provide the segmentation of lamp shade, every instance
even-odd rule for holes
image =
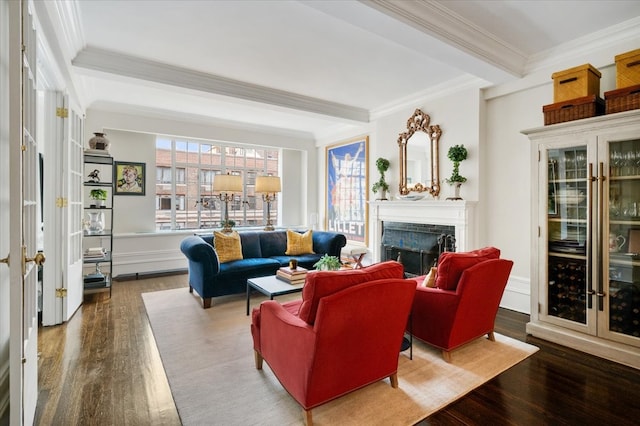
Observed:
[[[256,193],[265,193],[269,194],[272,193],[277,193],[281,192],[281,182],[279,176],[257,176],[256,178],[255,189]]]
[[[213,191],[222,192],[242,192],[242,177],[237,175],[233,175],[227,174],[225,175],[219,174],[214,176],[213,187]]]

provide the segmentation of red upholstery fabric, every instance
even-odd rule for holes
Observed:
[[[477,264],[465,270],[462,275],[455,291],[444,290],[439,288],[429,288],[417,285],[416,294],[413,304],[411,319],[411,331],[414,336],[432,345],[448,351],[460,346],[476,338],[493,331],[496,314],[513,264],[511,260],[499,259],[492,259]]]
[[[302,300],[289,302],[282,305],[284,309],[312,325],[315,320],[318,305],[321,298],[354,285],[369,281],[386,278],[404,278],[404,266],[396,261],[387,261],[356,270],[330,271],[310,271],[307,275],[302,294]],[[254,344],[254,349],[259,352],[261,347],[260,340],[261,313],[259,308],[255,308],[252,312],[252,323],[251,328]]]
[[[404,278],[404,269],[401,263],[393,261],[387,261],[359,269],[341,271],[337,272],[333,271],[312,271],[308,273],[302,293],[302,302],[299,313],[299,317],[310,324],[314,323],[320,300],[324,297],[359,283],[387,278]]]
[[[493,247],[484,248],[468,252],[445,252],[441,254],[438,260],[436,283],[435,284],[437,288],[445,290],[455,290],[463,271],[468,268],[478,263],[492,259],[496,259],[500,257],[500,250]]]
[[[308,410],[357,389],[396,373],[398,364],[399,351],[416,287],[413,281],[401,279],[383,279],[354,285],[320,299],[314,325],[310,324],[290,312],[276,301],[265,301],[260,306],[260,325],[259,329],[261,346],[259,352],[283,386],[304,409]]]

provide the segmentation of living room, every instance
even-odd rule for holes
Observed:
[[[638,48],[640,29],[639,12],[632,2],[626,3],[625,20],[566,41],[556,41],[553,47],[538,54],[522,57],[521,76],[493,84],[475,74],[466,74],[434,86],[426,85],[416,77],[420,72],[411,71],[415,92],[367,110],[367,120],[339,118],[338,125],[306,131],[301,123],[285,130],[265,125],[265,116],[287,109],[281,105],[271,105],[264,110],[252,109],[244,123],[196,113],[197,97],[212,98],[219,96],[183,86],[172,87],[177,99],[175,110],[151,110],[147,106],[121,105],[102,101],[72,100],[80,105],[84,115],[84,142],[96,131],[105,131],[111,143],[110,152],[116,160],[144,162],[151,189],[155,170],[155,142],[158,135],[204,141],[215,141],[243,145],[257,145],[280,150],[282,191],[277,198],[277,225],[324,229],[326,216],[326,148],[356,138],[368,137],[368,170],[369,188],[376,178],[375,160],[380,157],[388,158],[392,164],[387,174],[392,198],[397,196],[400,177],[400,163],[397,140],[398,134],[406,130],[406,121],[418,107],[444,130],[440,142],[440,176],[442,180],[451,175],[453,165],[445,155],[452,145],[464,144],[470,154],[460,169],[467,180],[462,187],[462,198],[476,204],[473,228],[474,247],[491,246],[500,247],[504,257],[514,260],[514,265],[501,306],[526,314],[531,313],[532,242],[532,190],[535,186],[531,143],[522,130],[542,127],[544,118],[542,106],[553,103],[552,73],[587,63],[594,65],[602,74],[600,81],[600,94],[617,88],[615,56]],[[144,197],[116,197],[114,263],[115,275],[126,276],[185,270],[186,260],[179,250],[180,240],[194,231],[155,232],[155,194],[149,189]],[[370,214],[367,235],[370,263],[380,258],[379,248],[375,246],[377,228]],[[41,17],[45,34],[57,34],[59,45],[62,38],[53,22]],[[99,73],[86,62],[74,65],[79,73]],[[453,195],[454,188],[443,182],[439,200]],[[137,82],[148,89],[142,96],[157,89],[158,81]],[[36,12],[51,13],[50,5],[35,5]],[[609,6],[603,1],[595,8],[603,13]],[[70,64],[75,58],[65,56],[56,60]],[[122,23],[109,21],[106,25],[117,29]],[[373,202],[377,195],[368,191],[368,199]],[[115,67],[121,65],[118,58],[111,57]],[[364,70],[376,63],[362,63]],[[402,64],[397,64],[397,72],[402,74]],[[315,114],[305,110],[301,116],[311,115]],[[7,340],[10,331],[2,330]],[[495,72],[496,66],[484,64]]]

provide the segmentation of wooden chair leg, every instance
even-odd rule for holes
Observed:
[[[443,350],[442,353],[443,359],[448,363],[452,362],[451,361],[451,352],[449,351]]]
[[[398,379],[397,372],[389,376],[392,388],[398,388]]]
[[[208,297],[210,298],[203,298],[203,308],[206,309],[210,308],[211,306],[212,298]]]
[[[487,334],[488,335],[488,339],[493,342],[495,342],[495,336],[493,331],[492,331]]]
[[[313,424],[312,417],[312,413],[310,409],[308,410],[303,410],[303,415],[305,423],[306,426],[312,426]]]
[[[254,356],[255,366],[257,370],[262,370],[263,364],[263,358],[260,353],[258,353],[255,349],[254,351]]]

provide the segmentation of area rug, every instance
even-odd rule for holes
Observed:
[[[200,300],[185,288],[142,294],[149,319],[182,423],[186,425],[304,425],[301,408],[282,387],[266,363],[261,371],[255,369],[250,328],[250,317],[246,315],[246,298],[242,295],[216,298],[211,309],[202,309]],[[482,337],[452,353],[452,363],[445,363],[439,351],[421,342],[414,340],[412,361],[408,356],[408,351],[399,355],[399,389],[392,389],[387,378],[312,410],[314,425],[412,425],[456,400],[536,352],[537,347],[497,334],[495,343]],[[252,308],[265,298],[261,296],[252,296]],[[300,295],[290,295],[280,301],[296,298]]]

